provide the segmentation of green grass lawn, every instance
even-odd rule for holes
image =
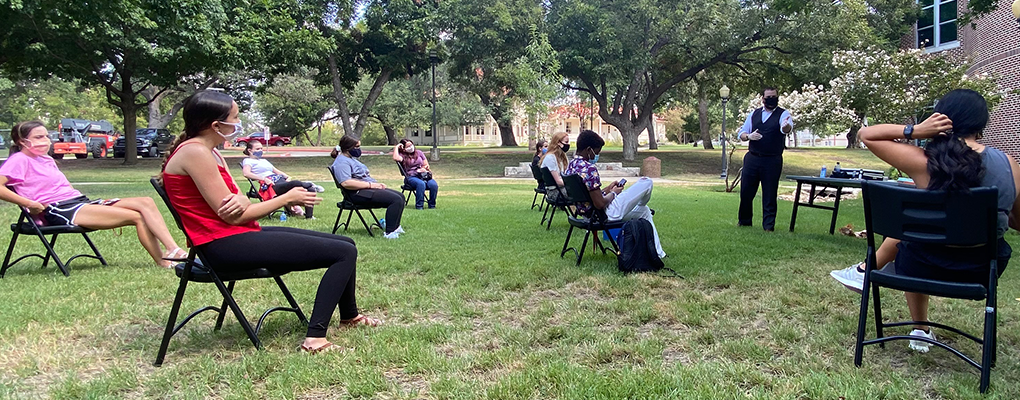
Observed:
[[[568,226],[560,216],[549,231],[539,224],[541,212],[529,209],[534,183],[528,180],[452,179],[501,175],[503,167],[528,158],[526,151],[485,154],[451,150],[435,167],[440,185],[439,209],[404,212],[405,233],[397,241],[371,237],[358,225],[348,233],[359,245],[358,298],[362,312],[386,321],[379,329],[329,330],[329,339],[354,351],[310,356],[296,351],[305,331],[292,314],[272,314],[261,335],[266,350],[256,352],[230,314],[220,332],[213,332],[214,315],[202,314],[173,339],[164,366],[152,367],[178,280],[171,272],[154,267],[129,228],[92,234],[111,266],[83,259],[74,262],[70,279],[34,260],[18,265],[0,283],[0,398],[169,398],[588,399],[597,398],[758,399],[813,399],[1020,398],[1019,281],[1012,266],[1000,282],[999,353],[989,396],[979,396],[977,371],[938,348],[925,355],[909,351],[904,341],[866,349],[863,369],[852,363],[859,297],[832,280],[827,272],[860,261],[866,248],[863,239],[827,235],[829,213],[802,208],[795,233],[736,228],[737,194],[721,192],[722,185],[657,184],[651,204],[670,267],[686,278],[618,274],[614,256],[588,252],[581,266],[559,255]],[[127,168],[112,160],[69,160],[61,163],[72,182],[119,182],[77,186],[92,197],[153,196],[146,177],[158,172],[158,161],[143,159],[139,167]],[[327,157],[272,160],[294,177],[320,180],[328,189],[313,221],[289,219],[286,226],[329,231],[340,195],[327,181]],[[671,179],[708,181],[719,165],[719,151],[676,149],[656,152]],[[840,157],[844,165],[882,166],[866,152],[806,150],[788,152],[786,173],[809,172]],[[250,319],[257,319],[262,309],[286,303],[271,280],[239,282],[234,295]],[[932,299],[932,318],[979,333],[983,306],[975,302]],[[290,273],[284,279],[308,315],[321,271]],[[213,285],[191,284],[182,312],[220,303]],[[400,185],[395,166],[383,157],[365,159],[374,174],[393,186]],[[861,200],[844,201],[838,224],[864,225]],[[885,291],[886,318],[906,319],[907,313],[901,294]],[[979,348],[941,330],[939,338],[977,355]],[[57,247],[63,254],[83,247],[79,239],[68,236]],[[791,202],[779,201],[778,227],[789,223]],[[15,248],[15,255],[42,248],[28,237]],[[16,207],[3,205],[0,221],[14,220]],[[282,248],[237,250],[258,252],[288,251]],[[10,231],[2,230],[0,244],[10,241]],[[1020,242],[1012,232],[1007,238],[1016,248]]]

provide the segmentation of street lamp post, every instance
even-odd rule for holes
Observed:
[[[437,98],[435,84],[435,68],[438,63],[439,59],[434,49],[429,54],[429,59],[431,64],[432,86],[432,122],[431,131],[433,140],[430,159],[433,161],[438,161],[440,157],[439,150],[437,146],[437,121],[436,106]]]
[[[730,93],[730,89],[724,85],[719,91],[722,102],[723,113],[721,138],[722,146],[722,169],[720,179],[727,179],[728,166],[727,163],[726,142],[727,142],[725,134],[726,130],[726,106]]]

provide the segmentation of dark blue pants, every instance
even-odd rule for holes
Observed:
[[[430,179],[427,181],[422,180],[416,176],[406,177],[407,184],[415,188],[415,194],[416,198],[415,207],[417,209],[422,209],[424,205],[425,195],[426,188],[429,192],[428,201],[429,208],[435,208],[436,204],[436,198],[438,189],[438,185],[435,179]]]
[[[778,186],[782,171],[783,160],[781,155],[771,156],[765,156],[748,152],[745,156],[741,173],[740,194],[740,201],[738,213],[738,224],[744,226],[752,226],[753,210],[753,201],[757,193],[759,185],[761,186],[763,215],[762,228],[768,231],[774,230],[777,211],[777,198]]]

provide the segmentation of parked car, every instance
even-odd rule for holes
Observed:
[[[6,147],[6,145],[4,137],[1,134],[0,137],[0,149],[5,149]]]
[[[264,132],[255,132],[255,133],[235,139],[235,146],[242,146],[251,140],[258,140],[265,146],[283,146],[291,143],[291,138],[277,135],[271,135],[267,140]]]
[[[136,130],[136,143],[138,155],[145,157],[158,157],[165,153],[170,144],[174,140],[174,136],[167,129],[141,128]],[[126,151],[126,139],[122,137],[116,141],[114,148],[114,158],[124,158]]]

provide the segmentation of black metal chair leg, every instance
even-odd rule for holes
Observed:
[[[46,247],[48,252],[46,258],[43,263],[44,268],[47,264],[48,258],[51,256],[65,277],[69,276],[69,270],[65,263],[61,261],[59,257],[56,253],[53,246],[55,245],[56,239],[58,235],[54,234],[52,238],[51,242],[47,242],[43,238],[43,243]],[[41,233],[39,238],[42,238]]]
[[[246,333],[253,344],[258,349],[262,349],[262,345],[256,333],[233,298],[229,293],[221,280],[217,278],[213,281],[227,302],[229,307]]]
[[[551,224],[555,215],[557,207],[550,206],[547,207],[547,212],[549,208],[553,209],[549,217],[547,225],[547,230],[551,230]]]
[[[586,232],[581,246],[579,252],[576,263],[576,266],[579,266],[583,257],[588,240],[589,236],[591,235],[591,231],[586,230]]]
[[[306,317],[301,310],[300,307],[283,281],[279,276],[274,277],[276,282],[285,296],[289,303],[291,307],[295,309],[295,313],[296,313],[299,319],[304,325],[308,325],[309,322]]]
[[[12,255],[13,250],[16,244],[17,240],[19,236],[19,232],[14,231],[13,235],[5,256],[2,267],[0,267],[0,278],[3,278],[7,270],[10,266],[9,262]]]
[[[45,268],[48,264],[50,257],[55,254],[54,250],[56,241],[58,235],[53,233],[47,247],[48,251],[44,257],[43,262],[41,268]],[[43,238],[44,243],[45,239],[40,233],[40,237]]]
[[[531,209],[534,209],[535,205],[536,207],[537,199],[539,192],[536,191],[534,196],[533,198],[533,202],[531,206]]]
[[[566,237],[563,248],[561,252],[561,257],[562,259],[568,249],[569,241],[571,237],[572,231],[574,227],[575,226],[571,225],[568,230],[568,234]]]
[[[340,220],[344,209],[342,206],[339,210],[333,227],[332,234],[336,234],[336,233],[340,226]]]
[[[174,333],[176,320],[180,310],[190,274],[191,266],[187,266],[181,279],[177,293],[174,300],[161,343],[154,365],[158,367],[162,365],[168,348],[169,342]]]
[[[374,235],[371,230],[371,229],[367,223],[363,216],[360,212],[360,210],[356,210],[359,217],[363,225],[370,235],[372,237],[374,237]]]
[[[86,233],[81,233],[86,242],[90,247],[103,266],[108,266],[108,264],[102,256],[95,245],[87,235]]]
[[[863,285],[859,316],[854,358],[854,365],[857,367],[861,367],[862,363],[865,329],[868,312],[868,300],[870,288],[870,283],[867,276]]]
[[[225,296],[220,306],[216,322],[216,323],[213,329],[217,331],[221,329],[223,321],[224,321],[227,307],[227,297]],[[230,281],[227,288],[228,293],[232,296],[236,281]]]
[[[884,337],[884,325],[882,317],[880,298],[880,290],[878,286],[874,286],[872,290],[874,305],[876,324],[876,337],[880,338]],[[882,342],[878,344],[881,348],[885,348],[885,344],[886,343]]]

